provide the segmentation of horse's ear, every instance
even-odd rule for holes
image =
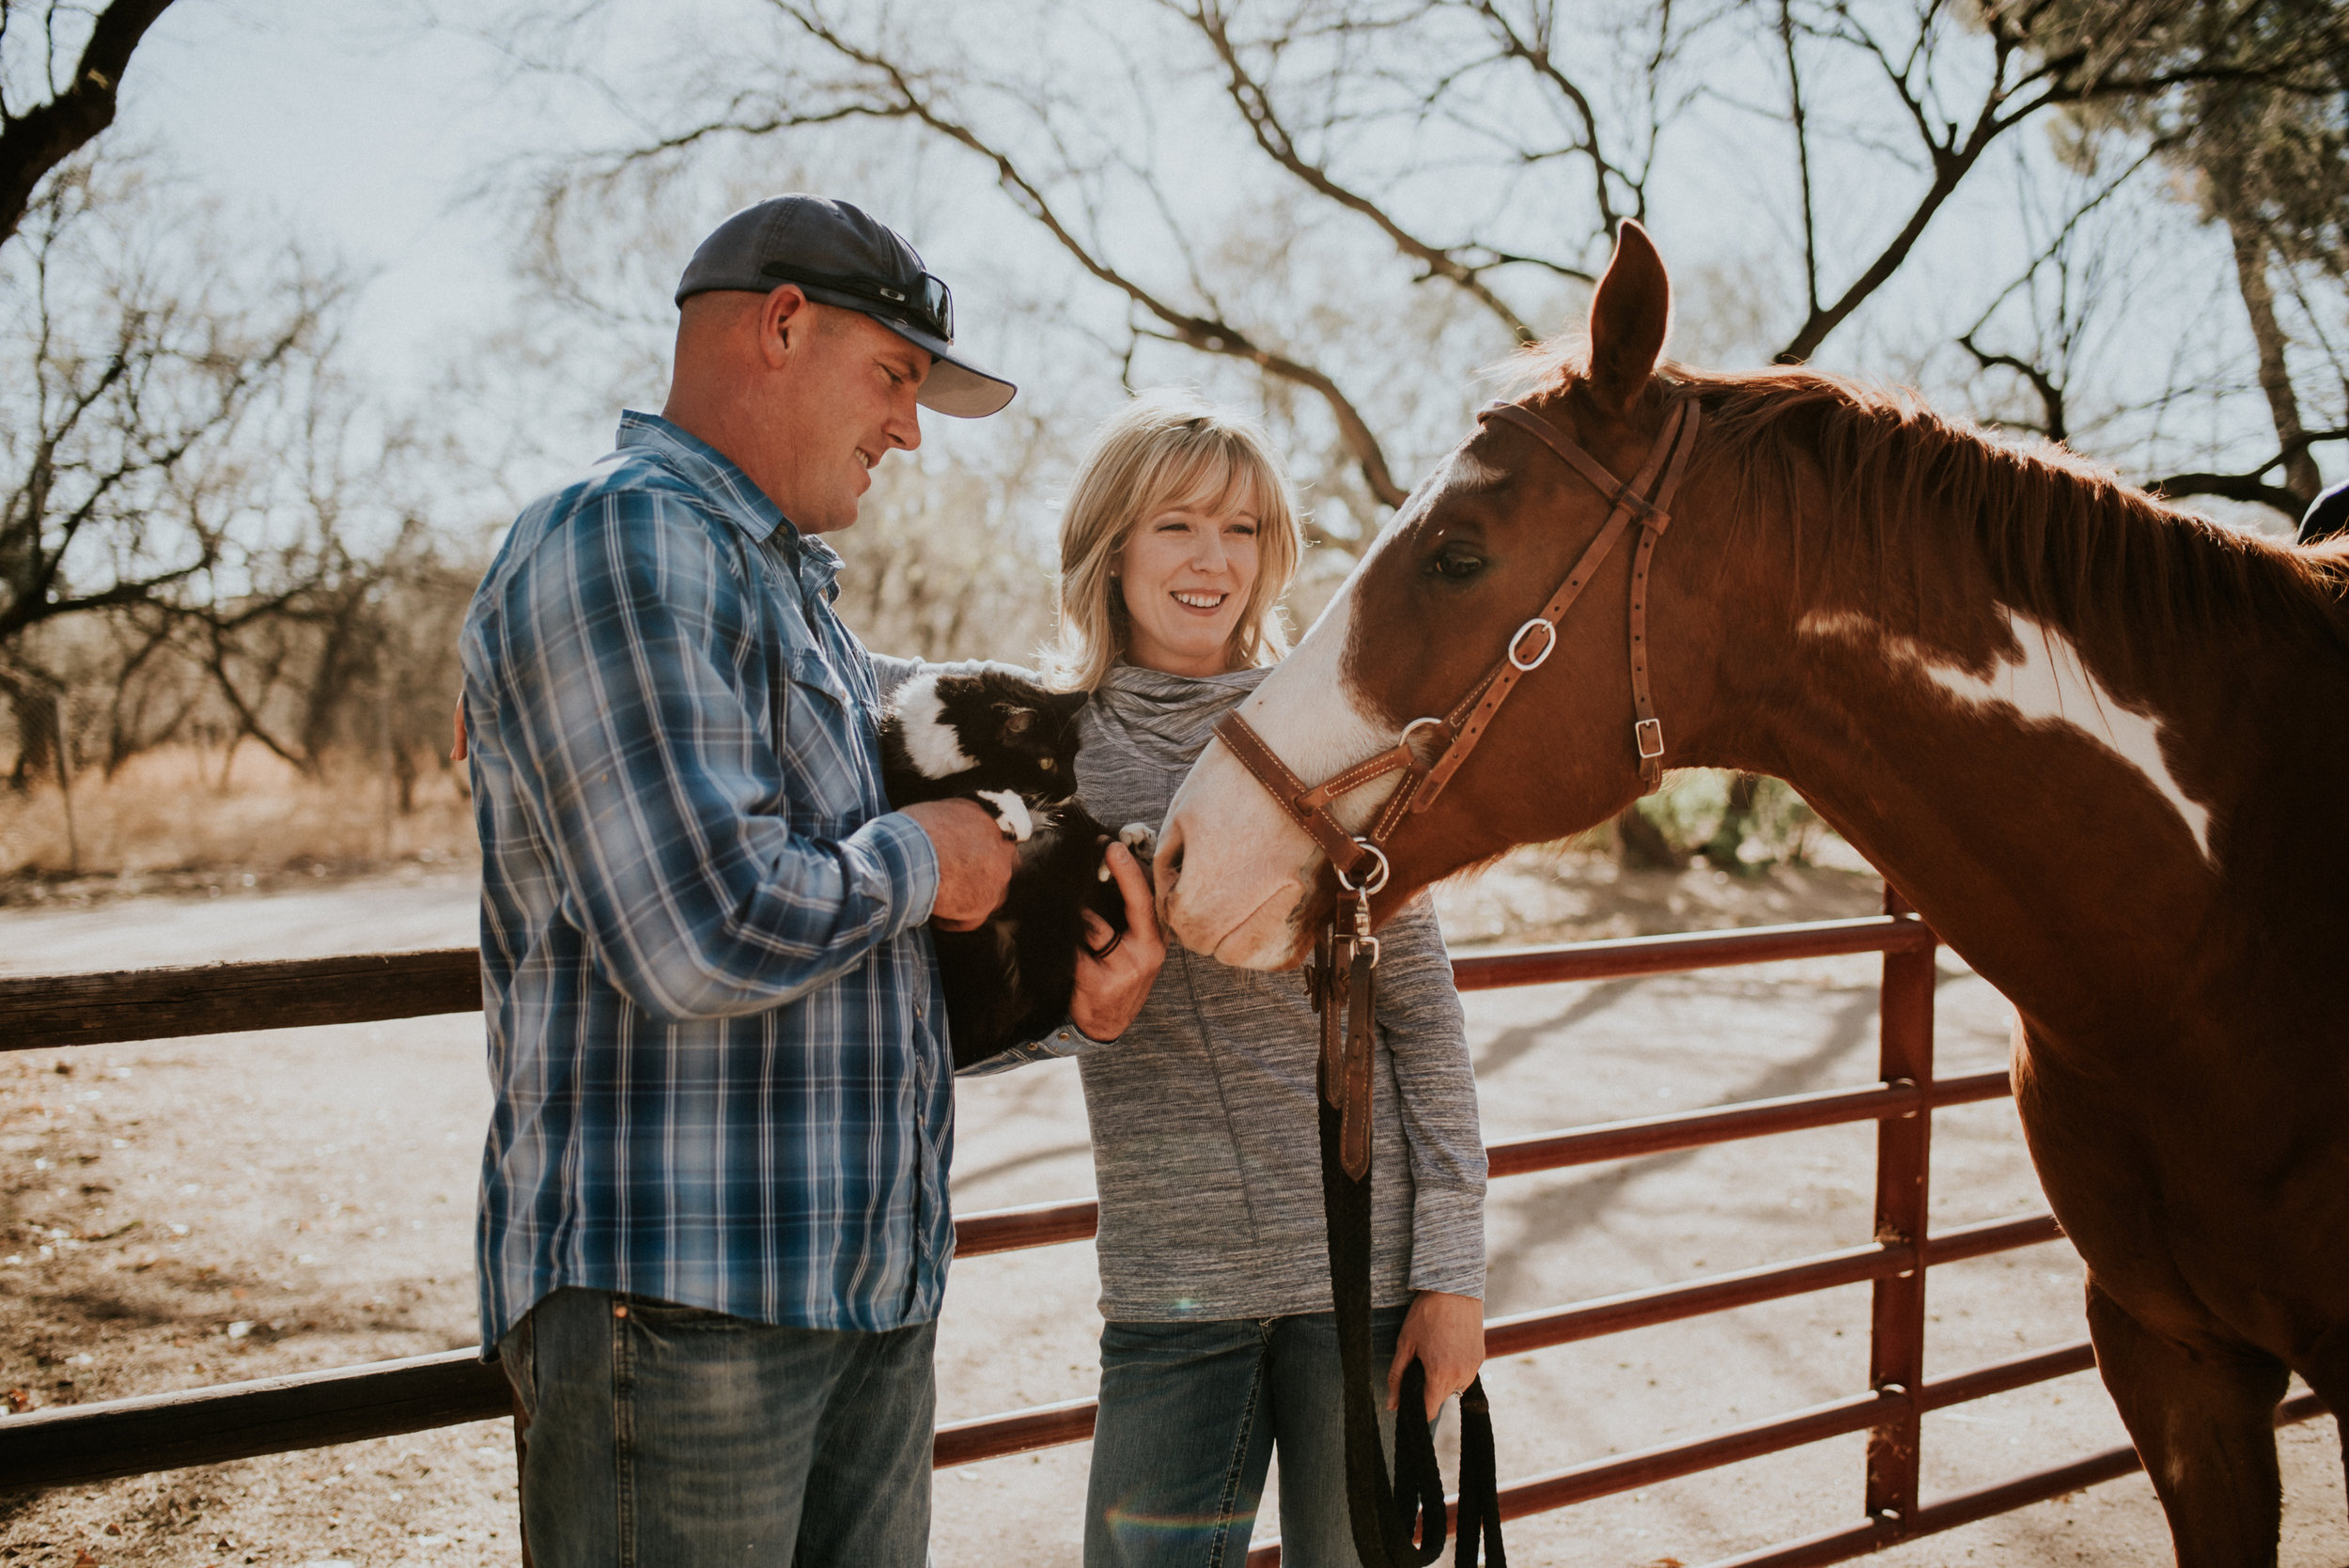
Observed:
[[[1592,298],[1589,320],[1591,347],[1589,392],[1607,412],[1619,414],[1626,411],[1652,376],[1666,336],[1670,314],[1670,283],[1660,256],[1641,224],[1626,218],[1619,226],[1614,254]]]

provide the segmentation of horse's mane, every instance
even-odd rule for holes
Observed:
[[[1800,460],[1808,458],[1831,486],[1824,525],[1836,547],[1864,550],[1884,563],[1890,531],[1922,513],[1937,512],[1970,527],[1996,596],[2007,606],[2074,630],[2109,635],[2128,652],[2199,632],[2292,626],[2349,648],[2349,553],[2283,547],[2165,505],[2102,467],[2048,442],[2018,448],[1926,409],[1915,395],[1797,367],[1732,374],[1669,365],[1659,375],[1657,393],[1684,389],[1700,399],[1706,418],[1699,463],[1736,474],[1741,516],[1765,498],[1792,502]],[[1574,370],[1562,354],[1547,365],[1536,385],[1553,393],[1571,385]]]

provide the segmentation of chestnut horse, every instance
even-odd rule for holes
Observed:
[[[2349,763],[2349,553],[2275,547],[2169,508],[2058,449],[2011,450],[1890,395],[1797,369],[1729,376],[1659,365],[1670,287],[1646,235],[1627,224],[1591,307],[1588,358],[1545,349],[1522,409],[1619,476],[1640,474],[1682,399],[1697,404],[1697,430],[1645,591],[1646,651],[1667,765],[1741,768],[1786,779],[2016,1008],[2014,1091],[2045,1191],[2088,1265],[2087,1312],[2101,1371],[2162,1500],[2185,1568],[2273,1563],[2280,1511],[2272,1417],[2293,1370],[2338,1414],[2349,1408],[2349,1027],[2340,1004],[2349,933],[2349,829],[2337,805]],[[1290,770],[1317,782],[1398,743],[1410,720],[1450,713],[1596,537],[1612,501],[1515,413],[1483,420],[1408,503],[1304,641],[1239,711]],[[1521,844],[1554,841],[1606,820],[1641,793],[1626,628],[1632,550],[1611,553],[1456,775],[1392,832],[1378,919],[1428,885]],[[1164,918],[1187,947],[1245,968],[1295,965],[1332,907],[1328,858],[1222,742],[1206,752],[1172,805],[1158,857]],[[1345,832],[1361,833],[1389,797],[1392,774],[1333,803]]]

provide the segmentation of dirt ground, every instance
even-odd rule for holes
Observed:
[[[437,1351],[474,1342],[469,1235],[486,1105],[477,1019],[454,1017],[0,1056],[0,1394],[23,1409]],[[510,1431],[493,1422],[0,1501],[0,1561],[14,1565],[465,1565],[516,1560]],[[1867,1080],[1875,1076],[1875,960],[1854,958],[1475,995],[1468,999],[1487,1138]],[[1511,1180],[1492,1191],[1490,1312],[1502,1314],[1852,1245],[1868,1235],[1871,1136],[1857,1126]],[[1505,1480],[1841,1397],[1865,1386],[1866,1291],[1858,1287],[1518,1358],[1488,1368]],[[397,877],[0,910],[0,972],[20,974],[470,942],[474,914],[469,875],[412,864]],[[1863,1439],[1854,1436],[1511,1526],[1517,1561],[1635,1568],[1700,1563],[1856,1520]],[[1622,875],[1601,862],[1521,861],[1445,899],[1455,945],[1832,917],[1875,908],[1874,880],[1839,870]],[[1076,1245],[973,1260],[954,1270],[941,1338],[941,1418],[948,1421],[1090,1394],[1098,1326],[1090,1248]],[[963,1086],[954,1189],[963,1211],[1089,1193],[1091,1161],[1074,1067],[1056,1063]],[[941,1473],[934,1552],[941,1566],[1075,1563],[1086,1449],[1081,1445]],[[1938,1374],[2082,1338],[2077,1259],[2061,1243],[1934,1271],[1927,1363]],[[2092,1374],[1930,1416],[1924,1428],[1927,1499],[2124,1441]],[[2136,1476],[1887,1553],[1901,1568],[1984,1563],[2113,1565],[2170,1560],[2148,1484]],[[1941,1227],[2043,1207],[2006,1104],[1947,1110],[1935,1120],[1934,1219]],[[2333,1421],[2285,1433],[2285,1568],[2349,1565],[2349,1513]],[[1945,955],[1938,995],[1940,1071],[1961,1073],[2002,1063],[2008,1016],[1996,993]]]

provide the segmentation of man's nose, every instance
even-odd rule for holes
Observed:
[[[919,447],[922,438],[919,421],[919,406],[910,390],[898,406],[894,408],[884,428],[887,435],[897,446],[910,451]]]

